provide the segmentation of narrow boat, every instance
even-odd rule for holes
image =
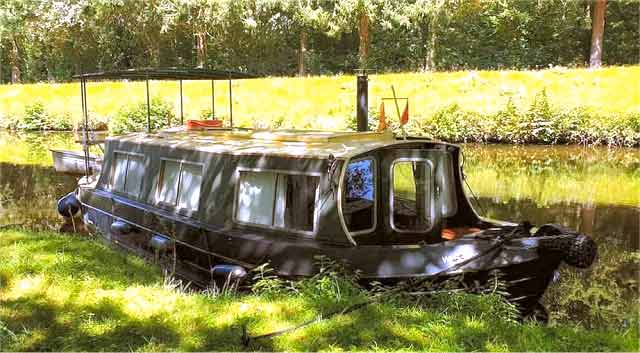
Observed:
[[[60,200],[58,207],[63,215],[81,214],[87,227],[101,234],[107,241],[156,261],[170,263],[181,276],[205,286],[221,277],[240,279],[252,268],[268,262],[278,275],[291,278],[310,276],[318,271],[314,257],[324,255],[359,270],[361,279],[394,282],[410,279],[443,279],[462,275],[470,283],[486,283],[494,270],[499,270],[507,286],[508,298],[526,314],[538,307],[540,299],[562,262],[581,268],[590,266],[596,255],[596,244],[588,237],[551,224],[534,227],[526,222],[517,224],[486,219],[476,213],[464,190],[460,146],[435,140],[411,137],[397,137],[391,132],[342,132],[236,129],[212,123],[183,126],[106,138],[102,172],[81,178],[77,190]],[[200,72],[201,77],[214,80],[217,74]],[[174,72],[172,77],[183,78],[187,76]]]

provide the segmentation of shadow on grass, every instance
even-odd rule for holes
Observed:
[[[0,320],[7,322],[7,328],[16,334],[12,343],[3,349],[22,351],[109,351],[138,350],[148,348],[165,348],[177,346],[180,340],[179,334],[159,317],[151,317],[144,319],[133,318],[122,311],[121,307],[106,300],[90,305],[75,305],[68,302],[62,305],[55,304],[40,295],[0,301],[4,309],[0,314]]]

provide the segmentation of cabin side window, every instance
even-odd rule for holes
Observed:
[[[144,173],[144,160],[143,156],[126,153],[116,152],[115,155],[111,184],[114,191],[126,194],[135,198],[138,198],[141,190]]]
[[[156,198],[157,203],[167,206],[177,208],[178,210],[197,211],[199,204],[199,199],[202,180],[202,166],[198,164],[163,159],[162,162],[160,178],[160,186]]]
[[[432,222],[431,216],[432,172],[431,165],[425,160],[401,160],[392,163],[391,208],[391,224],[393,229],[399,232],[418,232],[427,231],[431,228]]]
[[[360,233],[371,231],[375,226],[376,221],[375,206],[376,189],[375,182],[375,163],[372,158],[353,161],[346,166],[345,181],[342,200],[342,210],[347,228],[349,232]]]
[[[269,171],[240,171],[238,185],[235,214],[235,218],[237,222],[285,229],[310,233],[314,231],[316,202],[320,176],[291,174]]]

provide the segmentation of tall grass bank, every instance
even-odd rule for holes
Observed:
[[[592,70],[556,68],[538,71],[472,71],[371,75],[369,83],[370,92],[369,103],[371,128],[377,128],[378,111],[383,97],[390,97],[392,84],[400,96],[409,98],[410,122],[406,128],[407,134],[424,135],[453,142],[477,142],[563,144],[594,144],[635,147],[640,146],[640,65]],[[237,126],[264,128],[341,129],[354,128],[356,80],[352,75],[297,78],[268,78],[234,81],[233,86],[233,103],[234,121]],[[66,130],[78,125],[81,119],[79,83],[51,84],[42,83],[27,85],[0,85],[0,127],[27,130]],[[92,128],[111,128],[114,133],[140,129],[146,124],[145,83],[108,82],[88,84],[88,105]],[[160,128],[181,115],[178,82],[152,82],[150,89],[154,104],[152,111],[154,125]],[[185,120],[211,116],[210,82],[184,82]],[[229,119],[227,83],[216,84],[215,114],[218,118]],[[386,100],[386,111],[392,128],[399,129],[394,102]]]

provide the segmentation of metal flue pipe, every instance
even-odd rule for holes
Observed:
[[[363,70],[357,73],[357,100],[356,104],[357,114],[357,131],[368,131],[368,76],[365,70]]]

